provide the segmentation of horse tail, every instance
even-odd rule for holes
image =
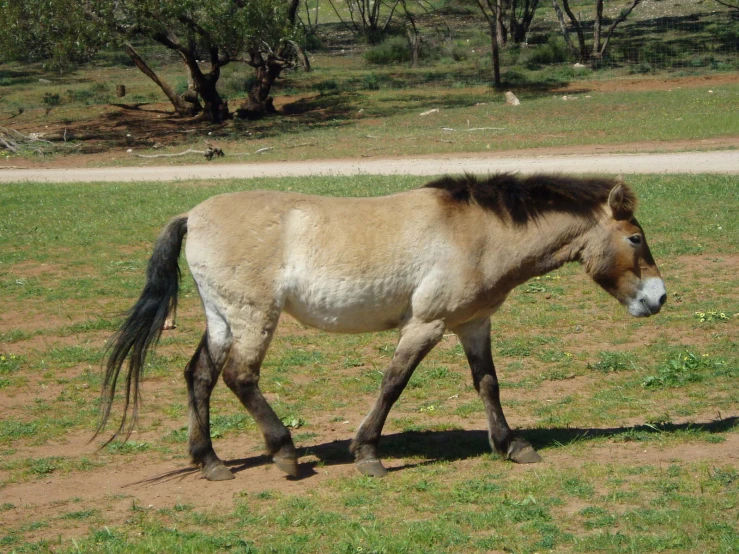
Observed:
[[[187,215],[174,218],[165,228],[157,240],[147,267],[145,286],[138,300],[126,314],[126,320],[111,339],[106,349],[107,359],[101,395],[100,415],[93,439],[104,429],[110,414],[116,387],[121,370],[128,359],[125,381],[126,388],[122,419],[118,428],[103,446],[109,443],[121,434],[125,433],[124,441],[129,438],[137,420],[140,397],[139,383],[148,351],[157,344],[169,311],[176,309],[180,277],[178,261],[184,236],[187,232]],[[130,420],[127,426],[129,408],[132,403],[132,412]]]

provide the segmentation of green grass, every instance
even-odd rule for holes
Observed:
[[[484,429],[484,412],[471,383],[463,352],[452,337],[445,338],[419,368],[390,415],[381,448],[389,461],[409,464],[379,481],[350,472],[334,473],[321,481],[273,482],[272,472],[245,486],[242,473],[224,489],[227,506],[214,510],[207,499],[184,497],[150,507],[137,496],[159,484],[123,489],[130,496],[92,501],[80,485],[79,499],[31,510],[12,495],[0,505],[0,546],[7,551],[206,552],[336,552],[605,551],[735,552],[739,544],[736,528],[737,466],[725,453],[739,431],[736,418],[738,350],[735,329],[736,254],[739,244],[735,178],[729,176],[647,176],[629,178],[641,199],[638,214],[671,296],[659,317],[635,320],[572,264],[514,291],[493,320],[492,337],[506,415],[541,452],[547,463],[537,466],[515,466],[490,453]],[[319,194],[363,196],[394,192],[421,184],[424,178],[361,176],[195,183],[7,185],[0,189],[0,283],[6,312],[16,314],[3,335],[0,362],[3,401],[11,407],[0,421],[0,491],[60,478],[82,480],[108,470],[125,473],[130,464],[158,464],[176,471],[186,467],[186,397],[180,374],[203,330],[203,319],[196,292],[185,270],[177,333],[167,334],[146,369],[140,427],[129,443],[114,442],[98,453],[60,456],[43,450],[91,434],[96,424],[100,361],[105,341],[139,293],[152,242],[166,221],[215,193],[254,188],[278,188]],[[392,355],[395,333],[347,336],[311,331],[285,320],[264,363],[262,386],[279,416],[291,427],[304,459],[318,473],[351,461],[345,449],[364,411],[371,407],[385,366]],[[214,390],[211,431],[217,446],[239,444],[249,459],[262,453],[256,425],[225,386]],[[112,522],[107,507],[124,502],[131,510]],[[332,427],[343,442],[335,445],[324,437]],[[696,457],[680,457],[689,448]]]

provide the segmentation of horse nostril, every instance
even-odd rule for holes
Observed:
[[[667,299],[667,295],[665,294],[664,294],[660,296],[659,300],[659,304],[661,307],[665,303]]]

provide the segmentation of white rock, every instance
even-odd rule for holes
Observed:
[[[506,104],[515,106],[520,105],[520,100],[516,97],[514,93],[510,91],[505,91]]]

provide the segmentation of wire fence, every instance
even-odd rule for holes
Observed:
[[[618,37],[615,37],[607,62],[628,65],[640,71],[647,72],[658,69],[705,68],[725,71],[739,68],[739,9],[732,12],[722,11],[696,13],[678,16],[668,16],[637,20],[625,23],[622,28],[617,28]]]

